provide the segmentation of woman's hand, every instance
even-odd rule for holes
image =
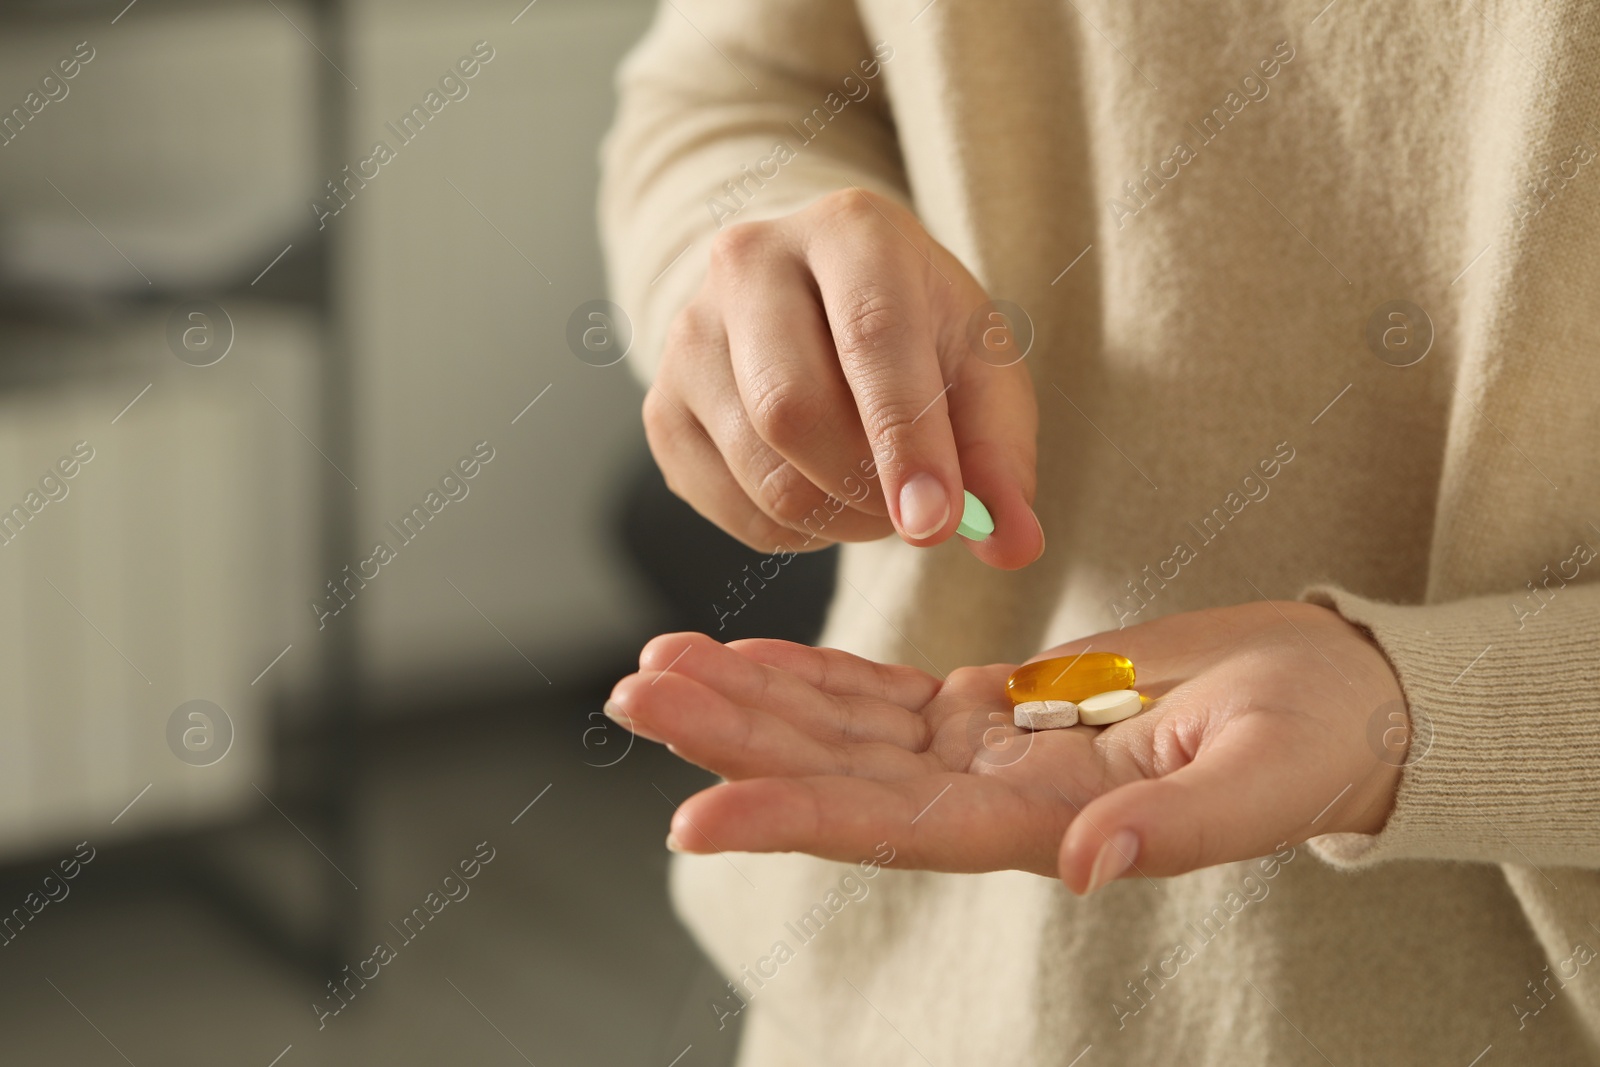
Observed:
[[[988,297],[957,259],[930,237],[913,214],[888,199],[848,188],[783,219],[732,225],[715,237],[704,286],[673,323],[643,414],[649,445],[672,490],[732,536],[761,551],[816,549],[837,541],[873,541],[898,531],[909,544],[934,545],[950,538],[962,516],[964,487],[984,501],[995,520],[996,533],[970,548],[984,562],[1007,569],[1029,564],[1043,552],[1043,535],[1034,516],[1036,405],[1030,379],[1004,326],[977,333],[1000,341],[974,355],[971,324]]]
[[[1113,650],[1134,660],[1140,692],[1155,700],[1141,714],[1108,727],[1029,732],[1013,727],[1004,682],[1013,665],[960,668],[943,681],[913,668],[878,664],[837,651],[762,639],[722,645],[700,634],[673,634],[654,639],[641,654],[641,670],[618,683],[606,710],[631,730],[728,779],[687,799],[672,820],[670,842],[682,851],[799,851],[853,863],[886,839],[895,847],[897,866],[961,872],[1019,869],[1060,877],[1077,893],[1130,873],[1164,877],[1267,853],[1329,831],[1378,833],[1391,810],[1403,754],[1371,740],[1405,704],[1385,656],[1362,632],[1328,609],[1300,602],[1262,602],[1168,617],[1062,646],[1037,658]]]

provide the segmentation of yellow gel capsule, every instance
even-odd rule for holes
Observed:
[[[1031,701],[1067,701],[1078,703],[1091,696],[1112,691],[1134,688],[1135,670],[1130,659],[1113,653],[1090,652],[1077,656],[1046,659],[1021,666],[1008,677],[1006,685],[1008,695],[1014,706]]]

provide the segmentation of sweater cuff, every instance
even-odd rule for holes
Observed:
[[[1410,742],[1392,814],[1379,834],[1328,834],[1307,842],[1314,852],[1337,868],[1358,869],[1391,859],[1455,860],[1543,866],[1600,867],[1600,643],[1600,587],[1572,585],[1548,600],[1510,594],[1433,605],[1401,606],[1369,599],[1332,586],[1312,586],[1299,598],[1331,609],[1370,633],[1395,670],[1410,711]],[[1379,750],[1385,729],[1405,729],[1403,716],[1390,721],[1380,708],[1368,733]]]

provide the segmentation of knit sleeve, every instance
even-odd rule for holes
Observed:
[[[618,114],[602,148],[600,219],[612,298],[634,326],[629,361],[643,380],[653,375],[668,324],[694,293],[704,275],[712,235],[736,223],[790,214],[830,191],[855,186],[909,202],[888,101],[888,84],[894,65],[894,46],[868,38],[852,0],[664,0],[649,31],[618,70]]]
[[[1322,585],[1307,590],[1301,598],[1330,608],[1371,633],[1397,673],[1411,716],[1411,743],[1391,817],[1378,835],[1333,834],[1313,839],[1311,848],[1336,867],[1358,868],[1389,859],[1484,861],[1539,867],[1600,868],[1600,585],[1547,582],[1537,590],[1424,606],[1397,606]]]

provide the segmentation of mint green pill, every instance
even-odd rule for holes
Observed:
[[[994,522],[986,506],[969,491],[964,491],[965,500],[963,514],[957,529],[959,535],[968,539],[979,541],[986,539],[994,530]]]

